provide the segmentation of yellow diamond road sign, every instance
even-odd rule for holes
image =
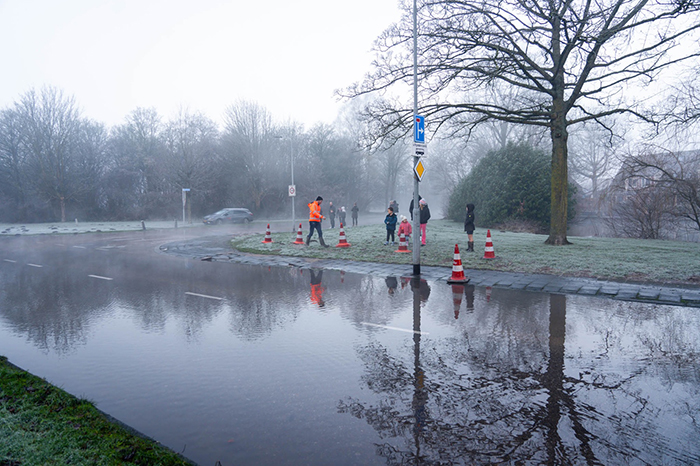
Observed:
[[[421,160],[419,160],[415,166],[414,168],[414,172],[416,175],[419,181],[422,181],[423,174],[425,173],[425,168]]]

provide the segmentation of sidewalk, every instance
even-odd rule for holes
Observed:
[[[625,283],[584,278],[539,274],[526,274],[485,270],[465,269],[465,273],[470,279],[470,284],[485,287],[553,293],[603,297],[621,300],[693,307],[700,307],[700,287],[674,287],[662,285]],[[329,259],[317,259],[298,257],[250,254],[238,252],[215,244],[208,238],[199,238],[193,240],[166,244],[160,247],[161,251],[171,254],[202,260],[237,263],[253,265],[327,269],[384,277],[389,276],[410,276],[412,272],[412,265],[379,263]],[[446,281],[451,275],[451,268],[441,267],[421,266],[421,278],[432,281]]]

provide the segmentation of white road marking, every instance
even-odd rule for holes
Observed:
[[[217,297],[201,294],[190,292],[185,292],[186,295],[196,296],[199,297],[217,300],[223,300],[223,298],[219,297]]]
[[[86,247],[82,246],[73,246],[73,248],[86,249],[87,249]]]
[[[376,327],[405,332],[423,335],[427,335],[430,333],[426,332],[416,331],[413,330],[394,327],[376,324],[365,322],[361,322],[363,325]]]
[[[11,263],[15,263],[18,261],[8,259],[4,259],[4,261]]]
[[[43,268],[43,265],[40,265],[31,263],[27,263],[28,267],[29,266],[40,268]]]
[[[102,276],[94,275],[88,275],[88,277],[105,280],[109,280],[110,281],[114,279],[112,278]]]

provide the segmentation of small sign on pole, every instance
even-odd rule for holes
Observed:
[[[296,196],[296,189],[295,185],[289,185],[288,189],[288,193],[289,197],[293,197]]]
[[[419,160],[414,167],[414,172],[419,182],[422,181],[422,178],[425,172],[425,168],[421,160]]]

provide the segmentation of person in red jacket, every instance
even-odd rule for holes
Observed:
[[[308,204],[310,211],[309,218],[310,230],[306,240],[307,247],[310,243],[311,238],[315,229],[317,230],[319,238],[319,243],[324,247],[329,247],[324,241],[322,235],[321,221],[324,217],[321,213],[321,205],[324,199],[319,195],[314,202]]]

